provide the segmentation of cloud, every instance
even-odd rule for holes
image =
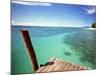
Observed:
[[[28,22],[17,22],[13,20],[12,22],[11,20],[11,24],[14,25],[32,25],[34,23]]]
[[[28,22],[30,21],[26,22],[22,21],[24,22],[19,21],[21,22],[12,20],[11,24],[14,26],[14,25],[17,26],[41,26],[45,27],[43,26],[50,27],[81,27],[80,24],[83,24],[83,21],[80,21],[80,23],[77,19],[75,22],[65,21],[67,20],[63,21],[59,21],[51,20],[40,19],[36,19],[38,20],[34,20],[31,22],[32,21]],[[75,24],[76,24],[76,25],[75,26]]]
[[[96,12],[96,8],[94,7],[90,7],[86,8],[82,8],[86,11],[87,14],[92,14]]]
[[[24,1],[20,1],[12,0],[12,3],[24,5],[35,6],[51,6],[53,4],[49,3],[39,2],[32,2]]]

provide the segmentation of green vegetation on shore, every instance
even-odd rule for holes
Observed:
[[[94,23],[90,26],[93,28],[96,28],[96,23]]]

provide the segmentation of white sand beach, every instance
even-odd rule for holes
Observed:
[[[92,30],[96,30],[96,28],[84,28],[87,29]]]

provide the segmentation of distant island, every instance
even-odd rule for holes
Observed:
[[[91,28],[96,28],[96,23],[93,23],[91,26]]]
[[[93,25],[82,27],[82,28],[94,30],[96,30],[96,23],[91,24]]]

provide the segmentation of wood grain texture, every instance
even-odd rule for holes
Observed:
[[[51,62],[54,62],[53,64],[48,64],[48,65],[41,67],[35,72],[44,73],[44,72],[63,72],[63,71],[78,71],[78,70],[88,70],[88,68],[77,64],[74,64],[60,59],[57,59],[57,58],[54,59],[53,57],[54,60],[51,60]],[[50,60],[49,60],[50,61]]]

